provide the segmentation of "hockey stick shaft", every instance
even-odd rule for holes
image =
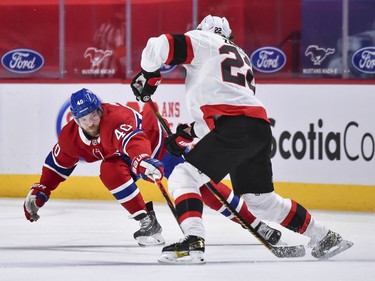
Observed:
[[[209,181],[205,185],[218,199],[230,212],[239,222],[243,228],[247,229],[257,240],[272,252],[276,256],[280,258],[289,257],[299,257],[305,255],[305,249],[302,245],[296,246],[284,246],[278,247],[274,246],[267,241],[237,212]]]
[[[231,213],[239,222],[241,226],[248,230],[256,238],[267,248],[276,256],[281,258],[284,257],[297,257],[304,256],[305,250],[302,245],[296,246],[288,246],[276,247],[272,245],[267,241],[246,221],[228,202],[217,190],[209,181],[205,185]],[[156,106],[151,99],[148,102],[153,110],[156,117],[161,125],[168,136],[173,135],[168,125],[163,118],[158,110]]]
[[[183,231],[178,220],[178,217],[177,212],[172,201],[169,196],[169,195],[164,186],[160,180],[159,179],[156,183],[160,190],[168,206],[175,218],[181,230]],[[153,103],[151,99],[148,103],[149,103],[155,115],[160,123],[163,122],[161,126],[165,129],[166,128],[170,129],[169,128],[160,114],[154,103]]]
[[[182,232],[184,232],[183,231],[179,222],[177,212],[172,201],[169,196],[169,195],[161,181],[162,180],[158,180],[154,183],[156,183],[164,198],[167,203],[168,206],[176,220]],[[168,127],[168,126],[163,119],[152,100],[150,99],[149,103],[151,107],[159,122],[163,122],[162,127]]]
[[[172,135],[172,131],[170,130],[169,126],[161,115],[153,101],[150,99],[148,102],[152,109],[156,117],[161,125],[163,129],[166,133],[168,136]]]
[[[156,183],[166,201],[168,206],[175,218],[177,222],[180,227],[181,229],[181,227],[178,220],[178,216],[176,210],[172,201],[169,196],[169,195],[160,179],[155,182]]]
[[[253,234],[261,243],[269,249],[271,250],[271,246],[263,237],[259,235],[257,231],[236,211],[227,201],[217,190],[211,183],[212,182],[209,182],[205,184],[206,186],[218,199],[231,213],[239,222],[241,225],[243,227]]]

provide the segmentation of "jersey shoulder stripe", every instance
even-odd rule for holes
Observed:
[[[165,63],[169,65],[186,64],[190,63],[193,59],[194,57],[192,45],[190,38],[190,37],[183,34],[166,34],[169,46],[169,51],[167,59]]]

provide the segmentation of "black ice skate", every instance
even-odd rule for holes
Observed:
[[[280,240],[282,234],[281,233],[279,230],[272,228],[266,224],[262,222],[261,222],[255,227],[255,231],[261,235],[266,241],[272,245],[277,245]]]
[[[148,211],[147,214],[141,214],[134,217],[134,219],[140,222],[140,229],[134,233],[134,237],[137,241],[140,246],[147,246],[164,245],[165,241],[161,235],[162,229],[156,218],[153,208],[152,201],[145,204]]]
[[[163,248],[162,253],[158,260],[160,263],[171,264],[204,264],[205,262],[204,258],[205,246],[205,241],[203,238],[196,236],[190,236],[185,237],[184,239],[176,243],[170,245]]]
[[[327,259],[336,255],[346,250],[352,246],[353,244],[352,242],[345,240],[343,240],[341,236],[339,234],[329,230],[326,236],[320,241],[315,244],[311,252],[312,256],[318,259]]]

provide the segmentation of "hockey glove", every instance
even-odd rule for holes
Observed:
[[[145,154],[141,154],[133,159],[132,164],[132,170],[136,175],[140,175],[144,180],[148,180],[149,181],[154,182],[163,178],[164,174],[164,167],[162,162],[156,159],[150,158],[149,155]]]
[[[194,138],[184,130],[190,127],[186,124],[180,124],[177,128],[176,133],[169,136],[165,139],[165,146],[168,151],[174,156],[178,157],[184,154],[184,153],[186,149],[192,142]]]
[[[24,212],[27,219],[31,222],[37,221],[39,219],[39,215],[37,213],[40,207],[42,207],[48,200],[51,192],[46,186],[39,183],[35,183],[31,188],[24,202]]]
[[[136,75],[133,79],[131,83],[131,86],[132,90],[138,101],[146,102],[150,100],[151,96],[156,90],[162,79],[160,72],[160,70],[158,70],[154,72],[149,72],[142,70],[141,72]]]

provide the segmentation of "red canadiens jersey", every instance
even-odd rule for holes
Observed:
[[[172,65],[183,64],[187,71],[185,80],[187,109],[195,122],[194,129],[198,137],[203,137],[213,126],[213,120],[215,116],[226,115],[244,115],[268,121],[267,113],[261,102],[255,96],[255,81],[250,60],[242,49],[229,40],[219,35],[207,31],[193,30],[183,34],[165,34],[158,37],[150,38],[142,54],[141,67],[145,70],[151,72],[159,68],[163,63]]]
[[[113,157],[125,156],[132,160],[140,154],[147,154],[151,157],[159,157],[162,147],[163,132],[148,106],[145,105],[144,117],[142,123],[142,115],[129,107],[124,106],[117,103],[109,104],[102,104],[103,113],[100,125],[100,137],[88,139],[80,128],[73,119],[66,125],[62,129],[57,143],[47,157],[43,169],[41,182],[51,189],[56,188],[59,183],[67,178],[72,172],[80,159],[89,162],[101,161]],[[142,129],[142,124],[146,125]]]

